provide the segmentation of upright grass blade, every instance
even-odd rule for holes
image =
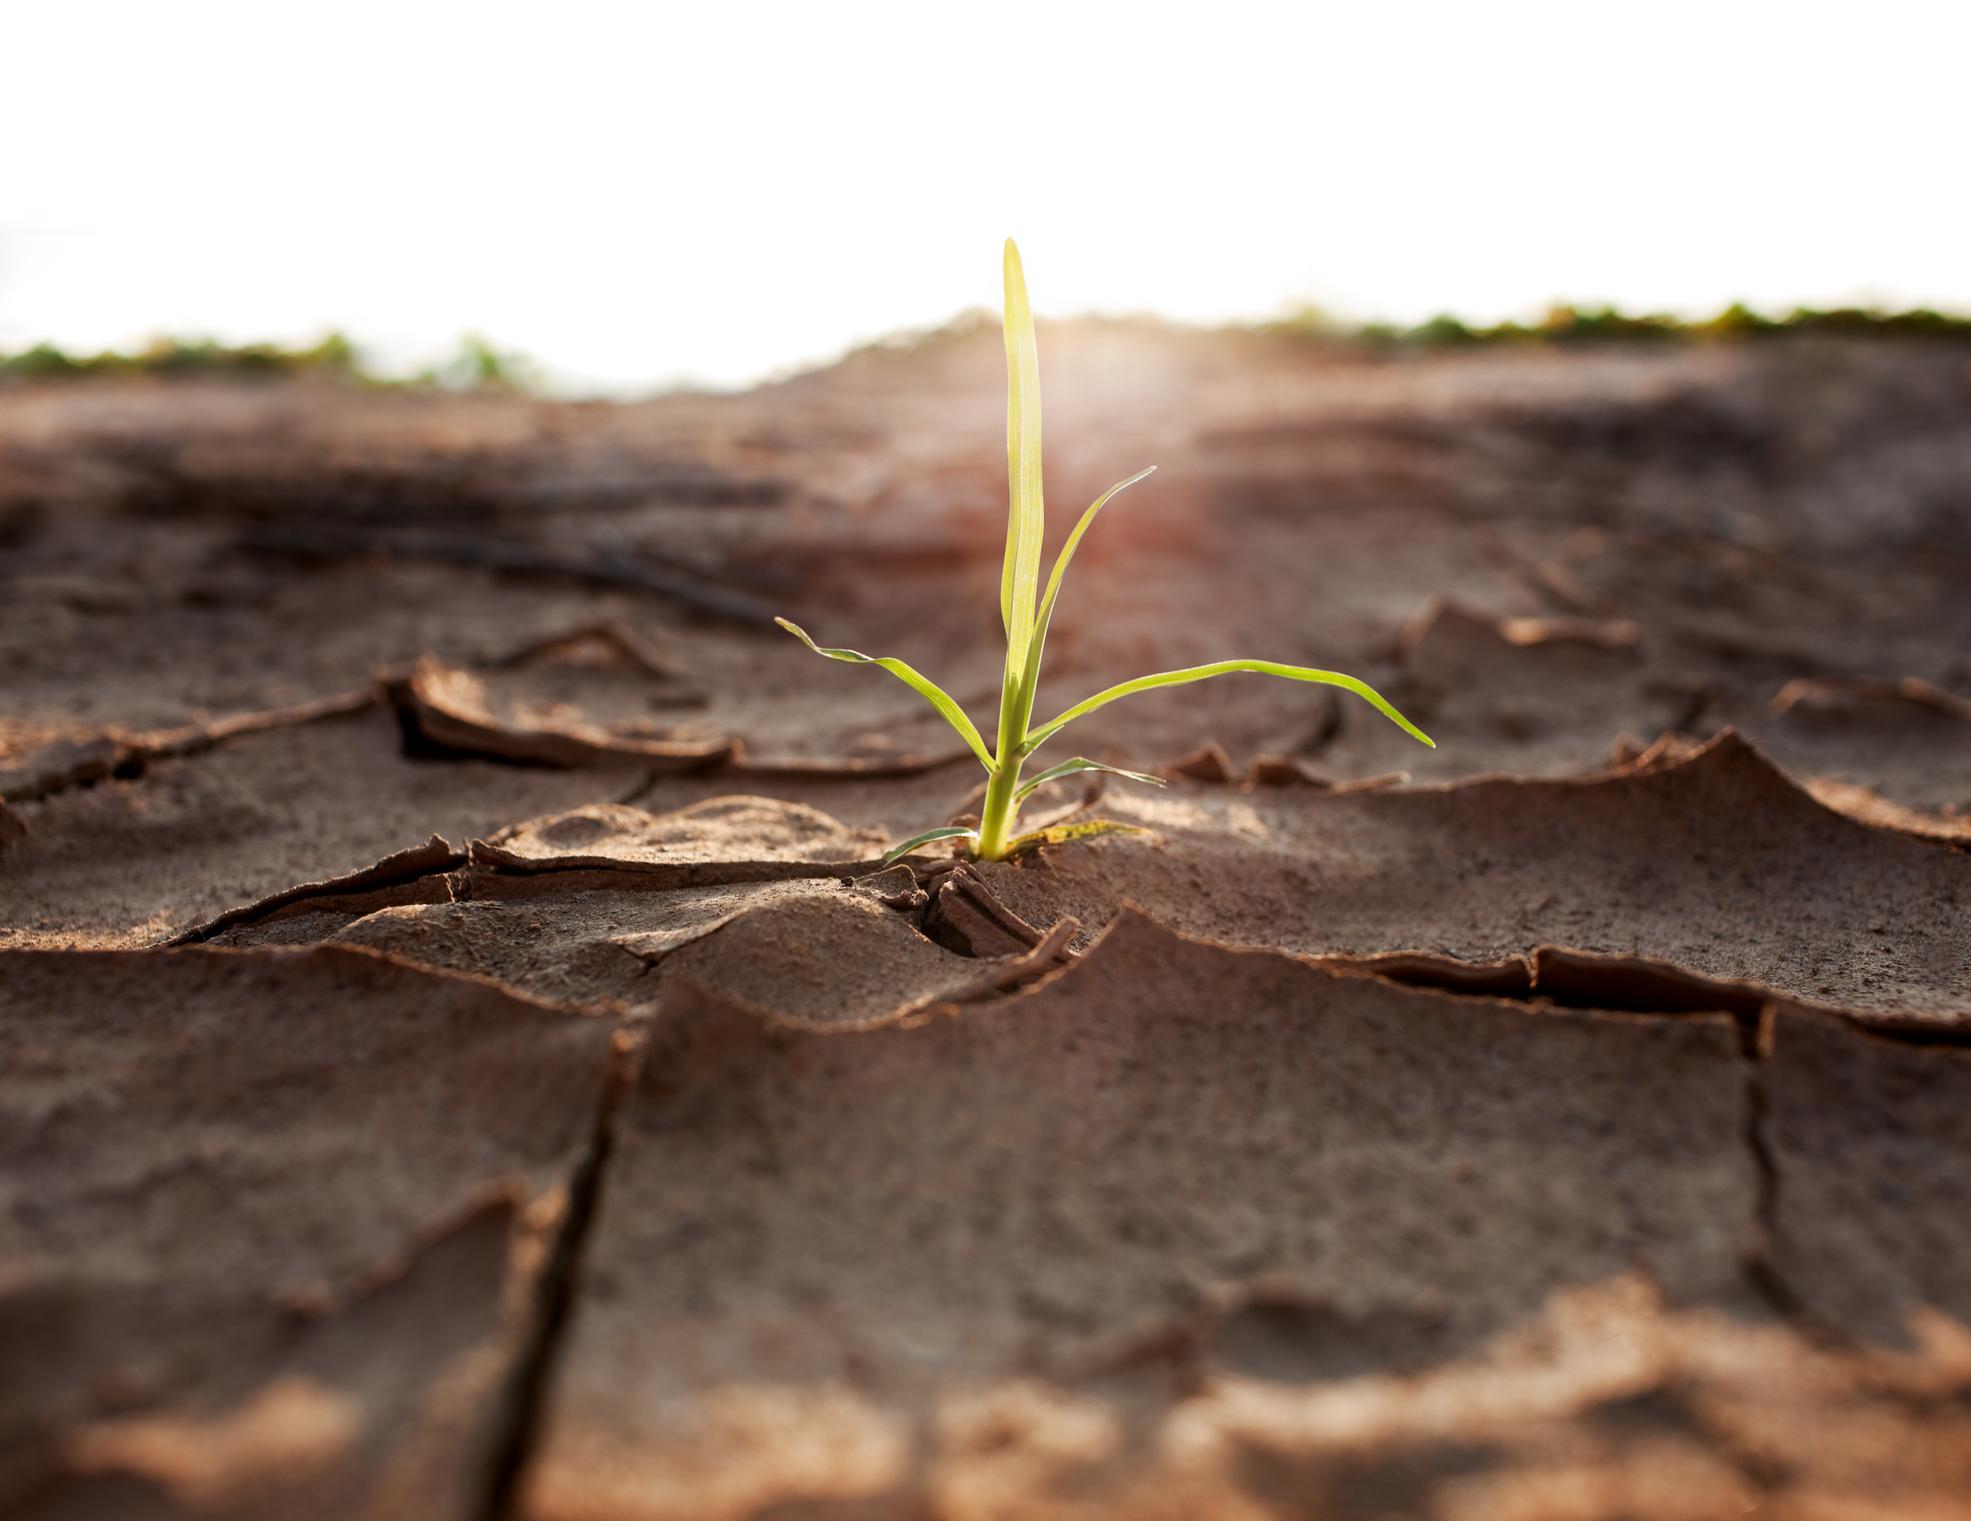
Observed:
[[[1082,757],[1077,757],[1058,764],[1027,780],[1018,790],[1015,796],[1016,803],[1023,802],[1033,791],[1049,782],[1074,774],[1089,772],[1105,773],[1157,787],[1168,785],[1162,778],[1121,768]]]
[[[961,838],[972,840],[977,839],[977,830],[964,827],[942,827],[922,833],[891,848],[882,858],[882,864],[886,866],[894,863],[921,846],[941,840]]]
[[[1339,687],[1364,699],[1409,735],[1430,748],[1435,748],[1434,742],[1366,683],[1341,673],[1259,660],[1230,660],[1141,677],[1113,686],[1079,703],[1028,733],[1025,748],[1029,753],[1061,727],[1117,699],[1155,688],[1191,683],[1226,674],[1248,672]]]
[[[782,628],[797,637],[813,652],[834,660],[875,665],[892,673],[929,701],[966,743],[989,772],[993,769],[993,758],[977,728],[954,699],[904,661],[891,657],[872,657],[852,649],[820,647],[803,629],[786,619],[776,617],[774,621]]]
[[[1009,522],[1002,577],[1002,617],[1008,645],[1006,668],[1009,675],[1023,670],[1034,624],[1044,524],[1041,458],[1041,401],[1035,332],[1020,256],[1014,241],[1007,239],[1004,251],[1004,339],[1008,368]]]

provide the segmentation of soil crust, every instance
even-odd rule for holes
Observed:
[[[18,1517],[933,1518],[1971,1516],[1971,359],[1962,342],[1815,338],[1368,357],[1287,341],[1116,324],[1046,332],[1053,522],[1143,464],[1159,465],[1082,546],[1048,647],[1047,712],[1126,676],[1241,655],[1346,669],[1376,684],[1440,741],[1426,752],[1345,693],[1243,677],[1146,695],[1088,715],[1049,748],[1163,774],[1164,790],[1077,776],[1035,794],[1032,817],[1137,827],[988,866],[884,849],[978,807],[978,768],[931,711],[884,674],[816,661],[768,617],[923,668],[985,722],[998,691],[1002,380],[995,336],[959,333],[736,395],[602,406],[279,383],[58,383],[0,391],[0,1513]]]

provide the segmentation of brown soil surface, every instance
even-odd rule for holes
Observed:
[[[1140,697],[1085,718],[1049,748],[1164,772],[1167,789],[1059,782],[1033,800],[1034,818],[1109,817],[1141,828],[991,866],[879,865],[886,844],[977,807],[977,768],[925,706],[884,674],[819,662],[766,621],[785,612],[824,641],[907,657],[985,719],[997,692],[1002,380],[995,333],[881,350],[755,393],[605,406],[271,385],[96,383],[0,392],[0,1515],[30,1517],[911,1518],[1971,1517],[1971,473],[1971,347],[1815,339],[1363,357],[1281,341],[1116,325],[1044,332],[1053,522],[1141,464],[1159,464],[1082,547],[1049,646],[1046,712],[1124,676],[1241,654],[1324,665],[1371,679],[1440,740],[1426,752],[1340,693],[1243,677]]]

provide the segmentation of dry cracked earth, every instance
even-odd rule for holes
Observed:
[[[1163,771],[1168,789],[1052,787],[1037,816],[1103,815],[1145,828],[976,869],[929,856],[881,870],[882,847],[975,805],[976,769],[913,694],[879,673],[816,661],[765,621],[786,612],[828,642],[907,656],[983,715],[996,694],[1004,404],[996,333],[960,333],[738,395],[610,405],[215,383],[68,385],[0,396],[0,1513],[20,1518],[400,1517],[580,1521],[1050,1518],[1917,1519],[1971,1515],[1971,347],[1852,339],[1361,357],[1275,340],[1115,325],[1042,330],[1054,520],[1147,462],[1162,470],[1104,516],[1063,598],[1043,708],[1132,674],[1237,654],[1339,666],[1376,682],[1440,739],[1429,753],[1339,694],[1245,677],[1135,698],[1077,724],[1072,752]]]

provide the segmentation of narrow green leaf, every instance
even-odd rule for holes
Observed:
[[[957,827],[943,827],[928,831],[892,847],[882,858],[882,864],[886,866],[894,863],[924,844],[946,839],[977,839],[976,829]]]
[[[1083,757],[1077,757],[1054,766],[1026,781],[1016,792],[1016,802],[1022,802],[1035,790],[1046,783],[1073,774],[1088,772],[1099,772],[1162,788],[1168,784],[1161,778],[1102,763]]]
[[[1004,335],[1008,372],[1009,521],[1002,578],[1002,618],[1008,643],[1008,673],[1023,669],[1034,624],[1044,524],[1041,458],[1041,397],[1034,325],[1018,249],[1010,238],[1004,248]]]
[[[1023,834],[1009,842],[1006,853],[1010,857],[1047,845],[1053,845],[1115,833],[1147,835],[1152,832],[1143,828],[1114,821],[1100,819],[1049,826]]]
[[[929,701],[961,737],[989,771],[993,768],[992,756],[977,728],[954,699],[904,661],[891,657],[873,657],[851,649],[821,647],[801,628],[785,618],[775,617],[776,624],[798,638],[813,652],[834,660],[874,665],[892,673]]]
[[[1030,731],[1025,748],[1030,752],[1066,724],[1117,699],[1155,688],[1189,683],[1227,674],[1247,672],[1340,687],[1364,699],[1409,735],[1428,747],[1435,748],[1434,742],[1369,685],[1342,673],[1257,660],[1230,660],[1141,677],[1112,687],[1071,707],[1056,718]]]
[[[1086,509],[1065,542],[1052,569],[1038,612],[1023,669],[1024,690],[1031,692],[1036,689],[1043,650],[1054,608],[1066,570],[1081,539],[1098,514],[1111,498],[1153,473],[1156,467],[1151,466],[1112,486]]]
[[[1083,536],[1104,506],[1115,496],[1155,472],[1157,467],[1152,465],[1113,485],[1096,499],[1084,512],[1065,542],[1051,571],[1035,627],[1043,637],[1066,570]]]

